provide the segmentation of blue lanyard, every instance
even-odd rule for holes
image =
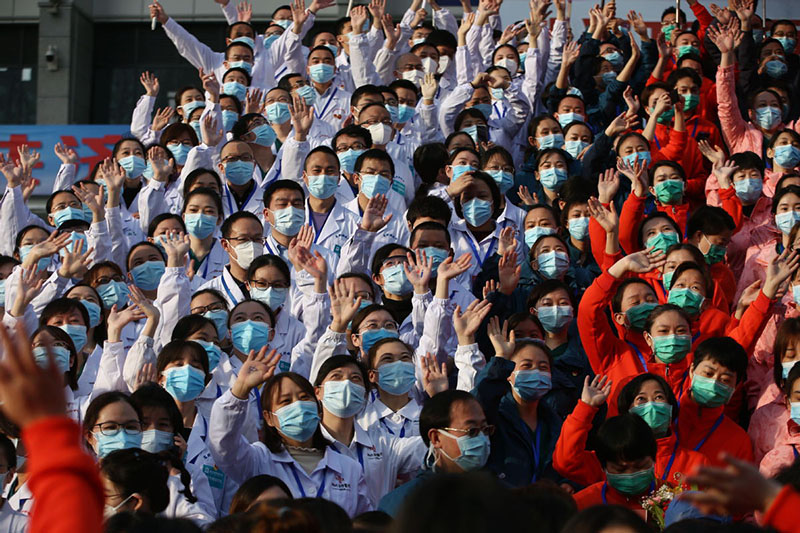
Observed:
[[[693,130],[691,134],[691,138],[695,138],[695,137],[697,130],[699,121],[699,117],[695,117],[695,122]]]
[[[218,242],[215,238],[212,245],[212,246],[205,258],[203,260],[204,265],[205,264],[202,278],[207,280],[208,276],[208,272],[210,261],[210,257],[215,247],[217,246]]]
[[[675,459],[679,443],[677,437],[674,447],[670,458],[668,462],[665,470],[662,476],[662,480],[666,480]]]
[[[724,413],[719,416],[719,417],[715,422],[710,430],[706,436],[694,447],[693,451],[698,451],[704,444],[707,440],[712,435],[722,422],[724,417]]]
[[[364,472],[363,451],[363,446],[357,442],[356,445],[358,460],[361,466],[362,472]],[[343,453],[339,450],[337,445],[331,442],[330,447],[339,454]]]
[[[394,436],[395,434],[390,428],[383,418],[381,418],[380,421],[391,435]],[[405,426],[406,420],[404,417],[400,433],[399,438],[403,438],[405,434]]]
[[[480,254],[480,244],[475,242],[475,240],[471,233],[467,229],[467,241],[471,248],[474,256],[475,257],[479,267],[482,267],[487,258],[493,253],[496,243],[498,239],[497,235],[493,234],[491,243],[489,245],[487,252],[481,260]],[[500,231],[506,227],[508,221],[505,220]],[[476,244],[478,245],[476,249]]]
[[[603,504],[604,505],[608,505],[606,494],[608,486],[608,484],[606,481],[603,485],[601,492],[601,496]],[[648,494],[654,490],[655,486],[655,482],[652,482],[648,490]]]
[[[319,114],[316,113],[316,109],[315,112],[316,118],[322,120],[322,118],[325,114],[331,102],[336,94],[338,90],[338,87],[335,87],[332,93],[325,104],[322,110]]]
[[[303,498],[307,496],[298,475],[297,470],[297,466],[292,463],[292,473],[294,477],[299,490]],[[317,491],[315,498],[319,499],[321,497],[325,487],[325,483],[327,475],[327,469],[325,469],[323,473],[323,478],[318,490]]]
[[[794,459],[796,460],[799,456],[800,458],[800,454],[797,449],[796,445],[792,444]]]
[[[235,298],[227,284],[224,277],[224,271],[220,278],[224,288],[228,296],[231,300],[233,302],[234,306],[238,304],[238,300]]]
[[[680,406],[680,399],[682,396],[682,394],[684,387],[687,376],[688,378],[689,369],[687,368],[682,378],[678,393],[676,400],[679,408]]]
[[[236,212],[242,210],[238,206],[238,202],[232,202],[233,192],[229,189],[227,185],[224,185],[226,193],[227,200],[229,211],[232,214]],[[242,204],[242,208],[246,207],[252,197],[255,193],[258,187],[254,185],[253,189]],[[237,208],[234,211],[233,204],[236,203]]]
[[[205,442],[208,434],[208,423],[204,417],[201,417],[204,424],[203,434],[200,441]],[[196,461],[202,454],[204,450],[202,450],[192,458],[189,462],[189,464],[195,464]],[[199,414],[198,412],[198,416],[200,416]]]
[[[648,368],[645,360],[642,354],[638,348],[631,342],[630,341],[626,341],[629,346],[634,350],[638,358],[644,369],[644,372],[648,372]]]
[[[537,424],[537,428],[535,434],[535,444],[533,447],[534,465],[532,478],[531,483],[536,482],[538,477],[538,469],[540,453],[541,427],[541,420]]]

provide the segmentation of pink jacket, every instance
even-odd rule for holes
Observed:
[[[748,429],[748,433],[752,441],[755,461],[759,462],[768,452],[774,448],[780,437],[786,430],[786,425],[789,419],[789,412],[786,407],[783,393],[773,382],[766,390],[761,400],[766,400],[771,397],[768,403],[759,406],[752,415]]]
[[[757,201],[749,218],[742,212],[742,226],[733,236],[728,246],[726,256],[728,265],[736,278],[740,278],[744,269],[747,251],[751,247],[761,245],[772,240],[778,231],[774,225],[774,218],[771,212],[771,194],[769,197],[762,195]],[[718,191],[719,187],[716,178],[712,173],[706,182],[706,196],[708,205],[722,207]],[[767,186],[766,181],[764,185],[765,191]]]
[[[783,173],[778,172],[772,169],[765,169],[764,176],[765,176],[762,194],[770,198],[774,197],[776,187],[778,182],[783,175]]]
[[[775,230],[774,238],[767,241],[755,242],[747,249],[743,271],[737,285],[736,295],[731,303],[731,307],[734,308],[744,290],[750,285],[758,280],[765,281],[766,275],[766,269],[769,264],[777,255],[776,246],[780,241],[780,234]]]
[[[784,468],[791,465],[800,455],[800,426],[791,419],[783,426],[784,430],[774,448],[768,452],[760,462],[759,469],[764,476],[772,478]]]

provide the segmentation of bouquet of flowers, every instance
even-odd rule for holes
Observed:
[[[652,518],[652,521],[658,526],[659,530],[665,529],[665,513],[669,505],[676,496],[685,490],[682,485],[672,485],[668,483],[664,483],[647,496],[642,499],[642,508],[647,512],[648,518]]]

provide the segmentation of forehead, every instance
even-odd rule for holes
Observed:
[[[366,167],[382,169],[389,169],[390,167],[389,162],[384,160],[373,158],[366,158],[363,162],[362,167],[366,168]]]
[[[674,311],[667,311],[662,313],[654,320],[653,324],[654,326],[672,324],[681,323],[686,324],[685,320],[678,312]]]
[[[221,153],[222,156],[233,155],[252,154],[252,150],[247,143],[239,141],[234,141],[228,143],[222,148]]]
[[[372,118],[380,118],[389,117],[390,115],[387,109],[380,105],[371,105],[366,109],[361,111],[358,117],[362,120]]]
[[[232,46],[228,50],[228,55],[230,56],[234,55],[241,56],[248,56],[252,55],[252,50],[248,46],[244,45],[237,44]]]
[[[547,355],[540,347],[533,345],[527,345],[518,351],[512,356],[512,360],[517,361],[523,360],[537,362],[549,362]]]
[[[321,60],[324,59],[334,59],[332,52],[327,48],[323,49],[313,50],[309,55],[308,60],[317,59]]]
[[[311,166],[318,165],[322,166],[329,165],[338,165],[338,158],[326,152],[319,151],[310,155],[307,160],[307,164]]]
[[[128,150],[137,149],[137,148],[141,149],[140,145],[136,142],[131,140],[126,140],[121,143],[119,147],[120,150],[126,149]]]

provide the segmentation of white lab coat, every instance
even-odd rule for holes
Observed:
[[[385,431],[392,437],[396,439],[419,437],[419,418],[421,411],[421,406],[414,398],[410,398],[408,403],[395,413],[388,407],[375,395],[369,395],[375,399],[368,403],[364,410],[358,417],[358,424],[369,431]]]
[[[5,502],[0,510],[0,531],[7,533],[23,533],[27,530],[28,524],[28,517],[24,514],[15,511]]]
[[[289,305],[285,305],[278,314],[275,326],[275,333],[269,347],[276,350],[281,356],[276,369],[276,373],[285,372],[291,369],[293,357],[292,358],[293,349],[302,342],[306,334],[306,328],[302,322],[291,316]]]
[[[266,174],[263,181],[264,188],[277,179],[287,179],[298,182],[303,188],[307,196],[308,192],[302,179],[302,174],[305,158],[310,150],[321,145],[329,145],[337,130],[328,123],[321,120],[314,120],[310,128],[307,139],[304,143],[298,143],[295,138],[295,134],[293,128],[288,134],[285,141],[276,153],[276,158],[272,166]],[[292,161],[284,170],[284,157],[288,144]]]
[[[221,274],[211,279],[201,286],[199,290],[212,288],[220,292],[226,300],[229,309],[231,309],[240,302],[247,298],[241,290],[230,272],[228,268],[223,268]]]
[[[279,478],[289,487],[294,497],[322,497],[339,505],[352,517],[372,509],[372,505],[365,480],[359,463],[328,447],[318,465],[309,476],[284,448],[278,453],[271,453],[262,442],[250,444],[242,435],[242,427],[246,422],[247,401],[238,399],[229,390],[217,400],[212,409],[208,444],[216,464],[229,476],[240,483],[256,475],[269,474]]]
[[[168,518],[180,518],[189,519],[201,527],[214,521],[217,515],[207,480],[204,476],[199,476],[195,481],[194,477],[189,485],[193,496],[197,497],[197,502],[191,504],[180,491],[185,490],[179,475],[170,475],[167,480],[170,497],[168,505],[161,515]]]
[[[208,281],[222,274],[223,269],[230,261],[228,253],[223,249],[219,240],[215,239],[209,252],[201,265],[195,267],[195,275],[191,282],[192,293],[197,290]]]
[[[342,128],[343,123],[350,113],[350,102],[353,94],[333,84],[323,93],[317,92],[314,104],[314,118],[328,123],[337,131]]]
[[[306,200],[306,206],[305,225],[311,225],[315,230],[314,244],[326,248],[334,253],[337,257],[341,255],[342,248],[350,237],[354,234],[359,225],[360,219],[351,211],[337,202],[330,211],[326,220],[322,228],[318,231],[314,228],[311,215],[311,208],[308,200]]]
[[[410,238],[410,234],[401,212],[395,212],[387,225],[377,232],[369,232],[359,228],[348,241],[345,247],[349,249],[354,246],[356,242],[360,241],[364,242],[362,253],[366,251],[366,256],[360,261],[348,256],[350,251],[342,253],[342,261],[348,260],[347,271],[361,271],[369,273],[371,260],[377,250],[387,244],[395,244],[407,246]],[[360,218],[362,217],[357,197],[344,206]]]
[[[264,186],[255,181],[254,187],[249,194],[241,209],[238,206],[236,199],[226,183],[223,183],[222,190],[223,214],[226,219],[233,214],[241,210],[250,212],[259,218],[263,222],[263,208],[264,210],[263,200]]]
[[[517,265],[521,264],[524,257],[524,241],[515,221],[505,217],[510,210],[506,209],[501,213],[496,222],[494,231],[478,242],[468,228],[465,220],[461,219],[452,220],[450,225],[451,245],[456,258],[469,253],[472,257],[472,264],[467,272],[470,286],[481,270],[485,261],[498,252],[499,237],[502,230],[507,227],[514,227],[516,237]]]

